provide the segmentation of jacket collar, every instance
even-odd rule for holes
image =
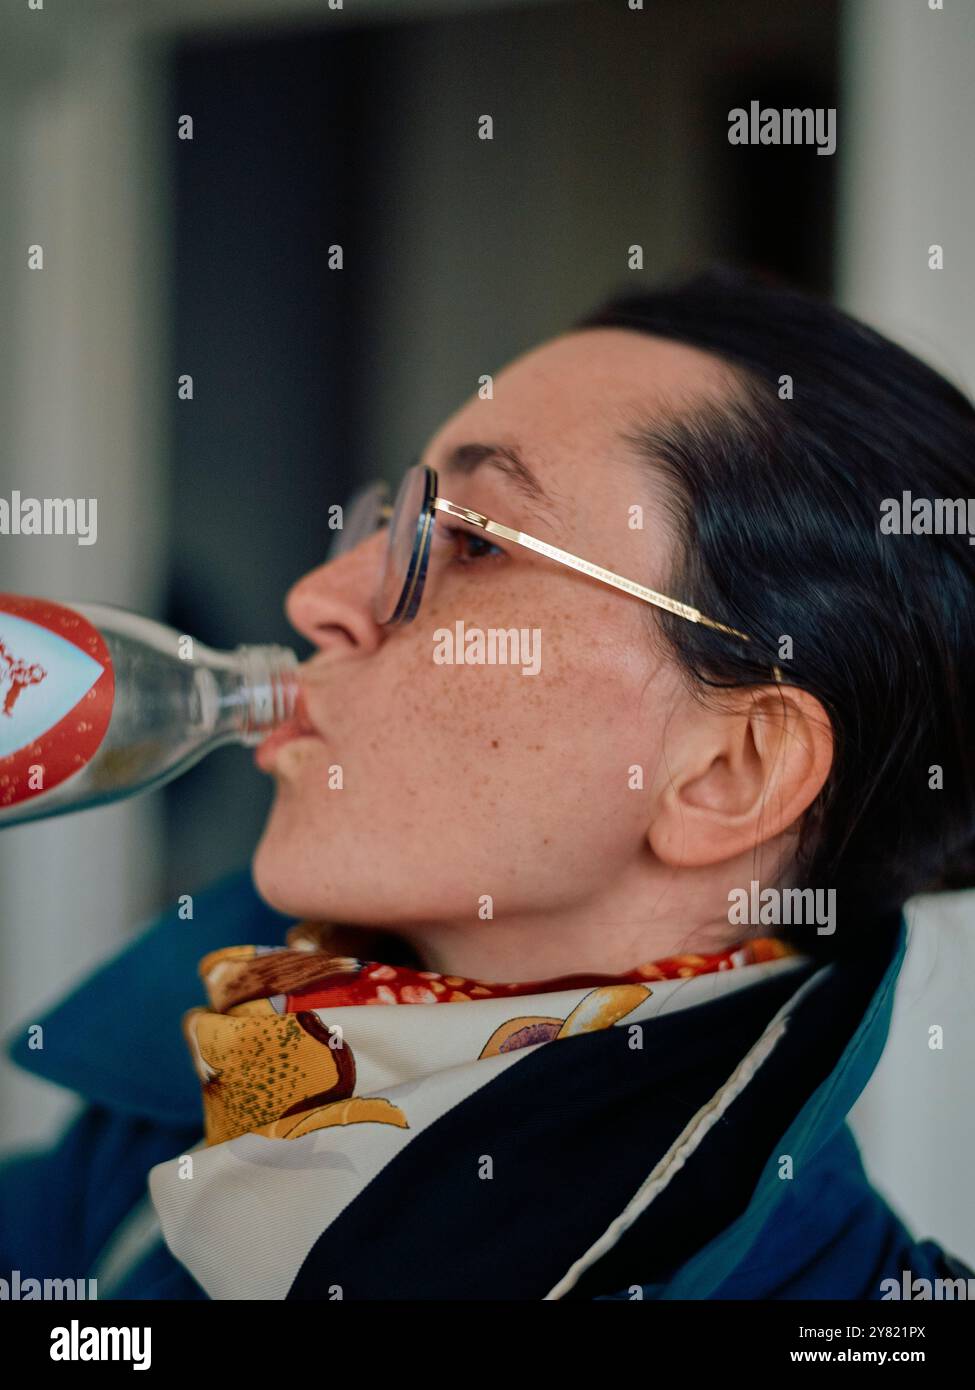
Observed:
[[[837,1163],[859,1165],[859,1156],[845,1119],[877,1066],[889,1033],[897,981],[905,958],[908,935],[907,920],[902,912],[877,923],[880,942],[872,957],[860,956],[857,968],[878,982],[868,990],[867,1002],[838,1060],[823,1081],[811,1093],[770,1155],[741,1216],[676,1270],[672,1278],[654,1290],[654,1296],[670,1299],[705,1299],[715,1296],[756,1246],[765,1244],[770,1231],[775,1244],[778,1205],[791,1185],[780,1180],[780,1155],[791,1154],[797,1174],[822,1158],[824,1173]],[[808,1233],[811,1246],[817,1239],[825,1249],[838,1235],[849,1214],[837,1192],[836,1212],[822,1214],[817,1233]],[[816,1009],[828,1001],[829,985],[816,1006],[816,978],[799,988]],[[729,1290],[723,1297],[750,1296]],[[784,1012],[793,1011],[795,998]],[[791,1040],[802,1046],[801,1035]],[[796,1032],[803,1026],[799,1015]]]
[[[25,1070],[81,1094],[92,1102],[171,1125],[202,1128],[200,1090],[179,1024],[183,1013],[204,999],[197,969],[201,957],[233,940],[279,945],[294,919],[270,909],[257,894],[247,870],[231,874],[192,898],[193,919],[185,919],[179,907],[165,913],[40,1018],[32,1018],[4,1040],[9,1058]],[[132,1008],[138,1009],[139,1028],[132,1027]],[[43,1047],[31,1047],[31,1036],[43,1038]],[[34,1032],[39,1021],[43,1033]]]

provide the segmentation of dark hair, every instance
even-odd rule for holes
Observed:
[[[815,694],[830,715],[836,758],[822,793],[803,820],[799,862],[802,887],[835,888],[839,928],[834,937],[818,937],[808,926],[788,935],[819,954],[857,948],[865,919],[890,912],[920,891],[971,884],[975,835],[975,768],[971,723],[975,718],[975,549],[964,535],[882,535],[881,501],[907,493],[932,500],[975,497],[975,408],[956,387],[908,352],[829,304],[756,275],[718,267],[675,285],[613,297],[573,327],[625,327],[708,350],[731,366],[740,391],[644,429],[642,446],[672,485],[681,524],[680,560],[668,591],[755,639],[748,644],[662,613],[661,627],[689,676],[707,686],[740,687],[770,681],[770,667],[778,663],[785,681]],[[792,660],[779,657],[781,636],[792,638]],[[943,787],[931,786],[933,766],[943,769]],[[792,399],[780,388],[784,376],[792,378]]]

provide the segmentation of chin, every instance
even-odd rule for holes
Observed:
[[[254,852],[251,863],[251,877],[257,893],[269,906],[282,913],[297,918],[315,918],[319,913],[299,875],[293,843],[290,848],[283,846],[275,835],[265,831]]]
[[[299,920],[328,921],[345,920],[344,912],[369,897],[348,873],[348,850],[335,842],[333,835],[325,832],[313,833],[305,821],[301,828],[277,826],[272,816],[255,848],[251,862],[251,878],[256,891],[265,903],[279,912]],[[335,879],[336,868],[341,876]]]

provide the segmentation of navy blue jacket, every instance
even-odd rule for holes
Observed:
[[[845,1118],[878,1062],[888,1034],[895,985],[905,952],[906,924],[901,916],[879,927],[873,949],[797,1012],[780,1047],[660,1200],[584,1278],[572,1297],[621,1299],[794,1298],[878,1299],[883,1279],[968,1277],[973,1273],[930,1240],[916,1241],[869,1181]],[[169,910],[41,1018],[44,1047],[30,1049],[26,1023],[7,1040],[8,1053],[18,1066],[80,1094],[82,1107],[52,1148],[7,1156],[0,1165],[0,1268],[28,1277],[97,1278],[99,1298],[198,1299],[207,1295],[161,1242],[148,1199],[145,1175],[155,1164],[185,1152],[203,1139],[200,1092],[179,1025],[183,1011],[203,1001],[196,965],[206,952],[233,943],[281,944],[292,921],[261,902],[246,871],[228,877],[196,897],[192,921]],[[736,992],[737,1008],[765,1008],[758,1029],[779,1003],[762,985]],[[686,1039],[706,1052],[710,1042],[699,1030]],[[781,1155],[790,1155],[794,1176],[782,1181]]]

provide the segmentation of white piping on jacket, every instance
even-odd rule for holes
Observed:
[[[781,1007],[720,1089],[690,1120],[669,1150],[660,1160],[625,1207],[593,1245],[580,1256],[546,1296],[545,1300],[559,1299],[575,1286],[583,1272],[604,1256],[668,1184],[768,1058],[786,1031],[790,1012],[832,972],[832,964],[827,964],[810,977]]]

